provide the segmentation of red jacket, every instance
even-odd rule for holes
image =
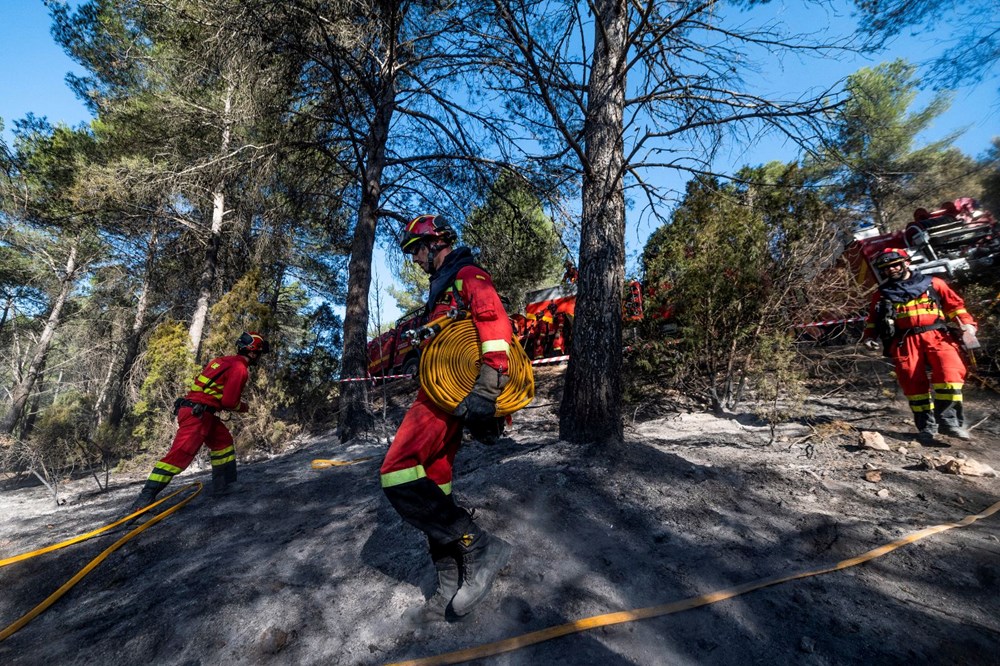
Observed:
[[[962,324],[975,324],[974,318],[966,311],[963,299],[943,280],[932,276],[931,284],[941,300],[941,309],[927,291],[916,298],[904,303],[894,303],[897,331],[903,331],[914,328],[931,325],[940,320],[956,320]],[[876,309],[882,296],[880,291],[876,290],[872,297],[869,309],[864,337],[871,338],[875,336],[875,325]]]
[[[443,315],[460,304],[454,295],[455,288],[463,304],[470,312],[481,342],[480,352],[482,356],[483,362],[497,370],[502,374],[507,374],[509,368],[508,353],[512,339],[512,329],[510,321],[488,273],[474,264],[459,269],[453,285],[444,291],[434,305],[430,316],[431,320]]]
[[[193,402],[207,405],[216,409],[242,412],[247,410],[246,404],[241,401],[242,392],[249,377],[248,369],[249,359],[241,354],[214,358],[202,369],[201,373],[192,380],[190,389],[185,398]]]

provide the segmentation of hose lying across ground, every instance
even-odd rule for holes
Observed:
[[[73,545],[99,535],[129,522],[183,492],[194,489],[193,493],[175,505],[157,514],[144,523],[129,531],[102,552],[47,598],[28,613],[0,632],[0,642],[14,634],[47,609],[116,550],[142,532],[179,510],[201,492],[203,486],[202,482],[194,482],[183,487],[142,509],[95,530],[37,550],[0,560],[0,567]]]
[[[904,546],[941,532],[955,528],[964,527],[1000,511],[1000,500],[980,513],[967,516],[959,522],[936,525],[914,532],[855,557],[831,565],[791,574],[781,575],[749,582],[729,588],[682,600],[651,607],[594,616],[491,643],[430,657],[394,663],[389,666],[434,666],[459,663],[509,652],[555,638],[596,628],[676,613],[718,602],[774,585],[846,569],[875,559]]]

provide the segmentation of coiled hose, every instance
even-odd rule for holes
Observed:
[[[451,414],[458,405],[471,391],[479,375],[480,363],[480,343],[475,326],[470,319],[442,319],[431,323],[441,329],[422,352],[419,371],[419,380],[422,388],[436,405]],[[531,362],[516,338],[512,341],[508,356],[510,381],[504,388],[497,401],[496,416],[505,416],[524,408],[533,400],[535,391]]]

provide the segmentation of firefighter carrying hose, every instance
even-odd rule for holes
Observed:
[[[175,401],[174,411],[178,424],[178,429],[168,454],[156,463],[141,492],[130,508],[130,513],[149,505],[174,477],[189,465],[203,444],[209,448],[212,468],[213,495],[220,496],[236,481],[237,473],[235,452],[232,435],[215,413],[222,410],[246,412],[249,406],[242,400],[242,393],[249,376],[248,366],[255,365],[261,355],[269,351],[269,342],[256,332],[243,332],[236,342],[237,354],[212,359],[192,381],[189,392]]]
[[[967,370],[958,345],[946,326],[946,320],[958,321],[965,339],[974,341],[977,328],[973,317],[966,311],[963,299],[942,279],[923,275],[918,269],[909,267],[909,254],[904,250],[888,248],[874,259],[874,266],[885,279],[873,296],[862,340],[873,341],[876,337],[881,338],[885,355],[894,360],[896,375],[901,388],[908,400],[921,441],[931,441],[938,432],[965,440],[972,439],[964,425],[962,389]],[[927,375],[928,366],[930,370],[930,382]]]
[[[464,616],[486,597],[499,571],[507,564],[512,550],[510,544],[482,529],[473,519],[471,512],[458,506],[452,497],[452,465],[462,439],[463,425],[479,440],[495,439],[503,421],[495,416],[497,398],[508,381],[508,353],[513,335],[510,322],[488,273],[474,263],[471,251],[466,247],[451,248],[457,237],[455,231],[441,216],[421,215],[407,224],[400,241],[400,248],[431,277],[427,308],[430,321],[454,309],[469,311],[480,341],[481,369],[474,387],[451,414],[435,405],[421,388],[398,430],[381,466],[381,485],[388,500],[404,520],[427,535],[430,555],[437,573],[438,588],[430,600],[405,612],[404,618],[413,625],[443,619],[448,612]]]

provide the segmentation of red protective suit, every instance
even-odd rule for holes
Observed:
[[[947,427],[963,427],[962,392],[966,371],[959,347],[945,326],[945,320],[955,320],[962,324],[974,324],[974,318],[966,311],[963,299],[942,279],[933,276],[929,281],[930,287],[918,295],[911,294],[889,300],[895,314],[896,333],[889,345],[889,352],[894,361],[897,379],[904,394],[907,398],[918,430],[933,433],[937,431],[938,424]],[[876,334],[876,312],[887,291],[891,291],[893,285],[886,283],[872,296],[864,337],[873,338]]]
[[[461,419],[437,407],[421,388],[414,403],[406,414],[386,455],[380,471],[382,489],[403,518],[426,533],[433,543],[446,544],[456,541],[471,530],[472,522],[468,513],[457,506],[451,498],[453,462],[462,438],[463,423]],[[440,316],[455,308],[468,310],[478,333],[482,362],[506,375],[508,371],[508,353],[512,339],[512,327],[489,274],[474,264],[468,263],[458,270],[452,285],[446,288],[431,306],[430,320]],[[447,270],[447,260],[468,257],[466,249],[462,248],[451,253],[439,270]]]
[[[223,422],[214,413],[221,410],[246,412],[247,406],[241,399],[243,390],[249,377],[247,357],[240,355],[213,358],[192,381],[190,389],[177,412],[178,429],[169,452],[154,467],[144,487],[157,493],[189,465],[203,444],[209,448],[213,474],[223,474],[227,482],[236,481],[236,462],[232,436]],[[203,405],[207,408],[197,416],[193,412],[196,405]]]

